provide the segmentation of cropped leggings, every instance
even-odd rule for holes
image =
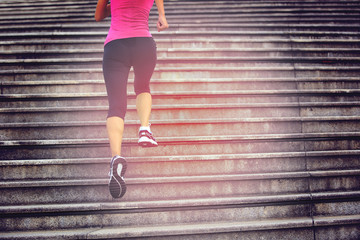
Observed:
[[[134,89],[136,96],[142,93],[150,93],[149,83],[155,67],[157,58],[156,53],[156,44],[152,37],[137,37],[135,38],[130,38],[114,40],[106,44],[104,48],[103,65],[103,72],[108,98],[109,105],[108,118],[116,116],[124,119],[127,108],[127,85],[130,68],[133,67],[134,75]]]

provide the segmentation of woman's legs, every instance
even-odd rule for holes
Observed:
[[[114,40],[106,45],[104,50],[103,67],[103,71],[106,87],[109,103],[109,108],[106,125],[112,157],[117,156],[115,155],[121,156],[121,146],[124,129],[124,120],[127,107],[127,87],[128,77],[131,66],[131,57],[128,44],[132,42],[128,40]]]
[[[141,124],[141,128],[138,134],[143,130],[147,130],[146,134],[142,133],[145,137],[139,142],[141,146],[156,146],[157,144],[151,133],[149,121],[151,112],[152,102],[152,98],[149,85],[156,63],[156,42],[151,38],[133,38],[129,39],[114,40],[105,46],[103,66],[103,70],[109,102],[109,110],[107,122],[107,130],[110,144],[110,148],[112,156],[121,155],[121,146],[124,129],[124,119],[127,107],[127,81],[130,67],[133,66],[135,75],[134,84],[134,88],[136,95],[136,105],[137,111]],[[152,143],[149,145],[148,140]]]
[[[122,118],[118,117],[114,116],[116,117],[110,117],[107,119],[107,123],[106,123],[109,140],[111,153],[113,157],[117,155],[121,157],[121,148],[122,140],[124,129],[124,121]]]
[[[152,38],[138,38],[133,61],[133,66],[135,75],[134,84],[134,88],[136,95],[136,105],[138,116],[140,120],[141,126],[139,130],[139,138],[138,145],[145,147],[154,147],[158,145],[151,132],[150,127],[149,121],[151,112],[152,102],[152,98],[149,85],[153,72],[155,68],[157,56],[156,55],[156,44]]]
[[[152,102],[152,97],[150,93],[145,92],[140,94],[136,97],[136,106],[139,119],[142,127],[148,127],[149,125],[149,121],[151,112]]]

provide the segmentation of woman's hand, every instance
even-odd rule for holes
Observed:
[[[162,31],[168,28],[169,26],[166,19],[165,14],[164,6],[163,1],[164,0],[155,0],[156,5],[158,10],[159,16],[157,24],[157,28],[158,32]]]
[[[158,21],[157,24],[157,28],[158,32],[162,31],[168,28],[169,26],[166,19],[165,15],[159,15]]]

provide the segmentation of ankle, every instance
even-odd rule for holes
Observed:
[[[139,132],[142,131],[146,130],[147,131],[151,133],[150,125],[148,126],[140,126],[139,131]]]

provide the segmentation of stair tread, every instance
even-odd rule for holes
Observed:
[[[359,154],[360,150],[329,150],[327,151],[310,151],[305,153],[303,152],[289,152],[257,153],[226,154],[197,155],[186,155],[164,156],[133,157],[128,157],[126,161],[130,163],[143,162],[155,162],[174,161],[172,162],[181,161],[212,161],[221,159],[222,160],[253,159],[280,158],[314,157],[335,156],[355,156]],[[57,159],[29,159],[23,160],[19,159],[13,160],[4,160],[0,161],[0,166],[23,166],[56,165],[77,164],[100,163],[109,163],[108,157],[104,157],[100,158],[79,158]]]
[[[152,201],[110,202],[83,203],[47,204],[36,205],[0,206],[0,213],[4,214],[23,213],[34,213],[57,212],[69,212],[92,211],[119,210],[127,210],[169,208],[201,207],[214,207],[230,205],[236,205],[257,204],[283,202],[306,201],[310,200],[311,196],[306,193],[299,193],[297,194],[262,195],[260,196],[241,196],[227,197],[207,198],[185,199],[166,200]],[[347,197],[352,197],[360,195],[360,191],[342,192],[337,192],[333,193],[334,196]]]
[[[286,103],[282,102],[276,103],[251,103],[211,104],[185,104],[179,105],[175,104],[169,105],[153,105],[152,108],[154,110],[158,110],[165,109],[163,110],[178,109],[213,109],[220,108],[218,109],[241,108],[270,108],[275,107],[279,108],[290,107],[337,107],[356,106],[360,105],[360,102],[299,102],[301,103],[294,102],[290,102]],[[98,106],[78,106],[56,107],[29,107],[7,108],[0,108],[0,113],[12,113],[35,112],[53,112],[76,111],[82,111],[103,110],[107,110],[109,106]],[[130,110],[135,110],[136,107],[133,105],[129,105],[128,108]]]
[[[176,79],[157,79],[155,78],[151,80],[151,84],[172,83],[228,83],[251,82],[259,83],[264,82],[293,82],[297,83],[306,82],[322,82],[320,81],[329,82],[340,82],[344,81],[349,82],[355,82],[360,81],[360,77],[349,77],[344,76],[340,77],[324,77],[310,78],[312,77],[304,78],[209,78],[203,79],[199,78],[195,79],[184,79],[180,78]],[[5,80],[1,82],[3,86],[21,86],[54,85],[68,85],[95,84],[104,84],[104,80],[91,80],[85,79],[83,80],[42,80],[8,81]],[[133,83],[133,79],[129,79],[129,83]]]
[[[237,29],[241,27],[248,28],[256,27],[263,28],[283,28],[287,29],[292,28],[305,28],[309,27],[314,28],[351,28],[358,27],[358,24],[354,23],[343,24],[341,23],[330,23],[320,24],[316,20],[314,24],[305,23],[290,23],[290,24],[286,22],[282,23],[260,23],[256,22],[250,23],[222,23],[221,26],[223,28],[232,28]],[[16,26],[16,30],[27,29],[31,28],[32,29],[43,29],[41,30],[50,29],[62,29],[66,30],[70,28],[74,29],[95,28],[101,29],[102,28],[107,28],[109,24],[107,23],[79,23],[75,24],[69,23],[63,23],[39,24],[34,26],[32,22],[27,23],[29,24],[24,24]],[[179,27],[180,28],[192,27],[195,28],[218,27],[219,25],[215,23],[211,23],[205,22],[200,25],[197,23],[176,23],[171,24],[173,28]],[[5,30],[14,27],[5,26],[1,26],[0,29]],[[150,26],[154,26],[154,22],[150,22]]]
[[[320,217],[313,218],[309,217],[304,217],[280,219],[272,219],[236,222],[235,221],[227,222],[201,223],[181,224],[154,226],[107,227],[101,228],[75,229],[64,229],[55,231],[53,230],[14,232],[7,232],[2,234],[3,239],[11,239],[16,237],[17,239],[30,238],[38,238],[36,239],[55,237],[79,237],[83,239],[116,238],[127,237],[150,237],[176,235],[186,235],[206,233],[229,232],[249,231],[260,230],[284,229],[297,228],[301,228],[317,226],[329,226],[341,223],[347,224],[351,223],[355,224],[360,222],[360,215],[354,215],[352,216],[342,216]]]
[[[157,48],[157,53],[170,52],[168,53],[186,52],[190,53],[215,52],[227,53],[228,52],[234,53],[253,52],[295,52],[356,52],[360,51],[360,48],[348,47],[350,48],[313,48],[315,47],[307,48],[291,48],[287,47],[279,48],[262,48],[260,47],[256,48],[252,47],[246,48],[239,48],[235,49],[231,48],[220,48],[214,49],[212,48],[202,47],[197,49],[189,48]],[[96,49],[87,49],[81,48],[79,49],[71,49],[37,50],[36,49],[30,50],[14,50],[2,51],[1,54],[4,55],[33,54],[64,54],[87,53],[103,53],[103,49],[100,48]],[[249,59],[287,59],[290,57],[253,57]],[[18,59],[6,60],[2,60],[3,63],[20,62],[27,62],[23,59]],[[205,59],[207,58],[212,60],[216,58],[208,57],[186,57],[192,59]],[[172,59],[185,59],[185,57],[166,57]],[[316,59],[322,58],[327,59],[336,58],[334,57],[313,57]],[[244,59],[241,57],[225,57],[231,59]],[[309,59],[306,57],[299,57],[295,56],[294,59]],[[52,62],[52,58],[47,58],[42,60],[44,62],[48,60]],[[61,61],[63,60],[60,58],[55,58]],[[86,59],[95,59],[93,58],[83,58]]]
[[[313,171],[291,172],[279,172],[265,173],[243,174],[211,175],[181,176],[172,176],[170,177],[166,176],[135,178],[126,178],[127,185],[150,184],[180,183],[205,182],[239,181],[275,179],[289,179],[293,180],[297,178],[314,178],[352,176],[360,176],[360,170],[356,169],[354,170],[331,170]],[[36,187],[42,187],[81,186],[104,185],[108,185],[109,180],[105,178],[99,179],[83,179],[39,180],[26,180],[20,181],[16,180],[14,181],[8,180],[0,183],[0,188],[13,188]]]
[[[348,44],[353,43],[360,43],[360,39],[311,39],[301,38],[281,39],[283,38],[267,39],[260,38],[254,39],[206,39],[190,39],[158,39],[155,41],[159,44],[166,43],[203,43],[207,44],[212,43],[293,43],[344,43]],[[28,45],[49,44],[91,44],[89,43],[99,44],[99,48],[103,45],[104,39],[83,39],[79,40],[75,39],[66,39],[60,40],[52,39],[51,41],[47,40],[28,40],[24,39],[22,40],[4,40],[0,41],[0,45],[19,45],[24,44]]]
[[[218,56],[214,57],[158,57],[158,61],[164,61],[168,62],[177,61],[189,62],[196,61],[205,61],[220,62],[227,61],[250,62],[254,61],[275,62],[318,62],[322,63],[326,61],[360,61],[360,57],[345,56],[331,57],[316,57],[312,56],[308,57],[304,56],[291,56],[267,57],[269,56],[250,57],[246,56],[242,57],[237,57],[227,56],[225,57]],[[102,62],[102,58],[56,58],[32,59],[28,58],[24,59],[13,59],[1,60],[0,64],[27,64],[34,63],[32,64],[40,63],[44,64],[48,63],[49,64],[54,63],[59,64],[70,63],[74,64],[98,62]]]
[[[345,35],[356,36],[360,35],[360,32],[354,31],[294,31],[290,30],[278,31],[232,31],[208,31],[205,33],[200,33],[196,31],[178,31],[170,30],[162,35],[181,35],[179,34],[199,36],[204,35],[219,35],[223,37],[226,35],[234,35],[232,36],[241,35],[246,35],[244,36],[253,35],[268,35],[272,36],[279,35],[283,35],[287,36],[288,34],[295,35],[315,35],[319,36],[324,35]],[[104,36],[108,35],[106,31],[90,32],[92,31],[84,32],[68,32],[64,31],[62,32],[36,32],[14,33],[1,33],[0,36],[2,38],[8,37],[12,38],[19,37],[38,37],[36,38],[45,37],[62,37],[67,36],[71,37],[82,36],[87,36],[91,37],[100,36]],[[156,36],[160,34],[154,32],[153,35]]]
[[[163,144],[174,144],[198,142],[234,141],[265,140],[271,141],[280,140],[287,140],[291,139],[298,140],[314,139],[323,138],[352,138],[360,136],[360,132],[332,132],[302,133],[295,133],[273,134],[262,134],[240,135],[233,135],[211,136],[192,136],[170,137],[157,137],[158,143]],[[108,142],[107,138],[96,138],[92,139],[74,139],[40,140],[42,139],[34,140],[18,140],[0,141],[0,146],[8,147],[12,146],[53,145],[67,145],[96,144],[107,144]],[[124,144],[128,144],[137,142],[138,138],[125,138],[123,141]]]
[[[154,97],[161,96],[169,96],[173,97],[178,96],[205,96],[228,95],[261,95],[292,94],[298,95],[303,94],[356,94],[360,93],[360,89],[284,89],[286,90],[280,89],[282,90],[231,90],[209,91],[153,91],[152,94]],[[89,92],[87,93],[45,93],[23,94],[4,94],[0,95],[0,99],[19,99],[26,98],[24,99],[37,98],[70,98],[93,97],[103,97],[107,96],[105,92]],[[130,91],[129,96],[135,95],[134,93]]]
[[[323,200],[328,201],[334,199],[356,199],[360,197],[360,191],[338,191],[334,192],[302,193],[267,195],[245,196],[233,196],[209,198],[184,199],[141,201],[102,202],[91,203],[73,203],[51,204],[40,204],[20,205],[0,206],[0,214],[14,214],[19,213],[30,214],[37,213],[72,212],[74,213],[86,211],[129,210],[150,209],[185,208],[189,207],[193,208],[202,207],[216,208],[224,206],[241,205],[245,206],[249,204],[259,205],[264,204],[276,204],[280,202],[284,203],[289,202],[296,202],[309,201],[313,199],[318,201]]]
[[[222,124],[245,123],[259,123],[282,122],[304,122],[345,121],[355,121],[360,120],[360,116],[316,116],[304,117],[300,116],[298,117],[255,117],[233,118],[195,119],[174,119],[156,120],[152,120],[152,124],[161,125],[193,124]],[[90,121],[67,121],[37,122],[7,123],[3,123],[0,128],[27,128],[31,127],[33,128],[66,127],[70,127],[99,126],[106,126],[104,121]],[[127,120],[125,124],[128,125],[138,125],[140,121],[136,120]]]
[[[342,71],[351,70],[358,71],[360,68],[359,66],[349,66],[315,65],[302,65],[290,66],[283,62],[280,66],[239,66],[235,67],[223,66],[212,67],[206,66],[202,67],[190,66],[169,67],[155,68],[155,72],[187,72],[199,71],[202,72],[227,71],[225,72],[234,71],[293,71],[297,70],[302,71],[310,70],[315,71]],[[36,74],[40,73],[43,74],[48,73],[52,74],[57,73],[102,73],[102,68],[85,68],[71,69],[58,68],[50,69],[14,69],[0,70],[0,74],[8,74],[12,75],[17,74]]]

